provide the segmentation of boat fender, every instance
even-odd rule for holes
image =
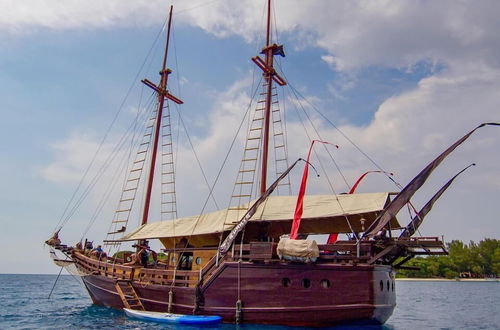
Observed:
[[[236,309],[235,318],[236,324],[240,324],[242,321],[242,301],[240,300],[239,299],[236,303]]]
[[[204,305],[204,296],[202,290],[201,291],[202,280],[196,285],[195,290],[195,296],[194,303],[193,314],[197,314],[199,310],[200,305]]]
[[[168,294],[168,313],[172,313],[173,294],[173,292],[171,289]]]

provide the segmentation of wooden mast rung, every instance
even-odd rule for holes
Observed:
[[[130,282],[126,281],[116,281],[115,286],[117,292],[121,299],[123,304],[126,308],[140,310],[145,310],[140,299],[137,294]],[[125,287],[122,287],[121,284],[125,284]],[[125,289],[127,294],[123,293]]]
[[[132,211],[131,210],[131,208],[128,209],[118,210],[117,209],[115,213],[119,213]]]
[[[253,169],[249,169],[245,170],[240,170],[239,173],[256,172],[255,171],[257,170]]]

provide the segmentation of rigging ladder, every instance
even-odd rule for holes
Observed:
[[[162,148],[161,159],[162,159],[161,168],[161,220],[171,220],[177,218],[177,206],[175,180],[175,162],[173,150],[173,145],[171,123],[171,115],[169,101],[164,108],[164,113],[162,122],[161,143]]]
[[[117,233],[124,233],[127,227],[130,216],[137,193],[139,189],[140,181],[148,156],[148,152],[150,147],[153,134],[154,126],[156,119],[157,110],[153,110],[151,117],[147,121],[145,131],[139,143],[135,158],[132,164],[124,183],[119,202],[108,232],[106,238],[102,244],[115,247],[120,246],[121,243],[113,241]]]
[[[229,210],[236,210],[238,219],[246,212],[247,208],[244,204],[249,203],[254,196],[254,188],[257,184],[257,179],[256,174],[261,155],[263,132],[263,126],[265,106],[268,84],[263,82],[261,93],[248,128],[246,140],[242,158],[236,180],[231,197]],[[271,114],[273,133],[274,155],[276,178],[280,176],[288,167],[288,157],[286,143],[286,134],[283,127],[277,92],[277,87],[273,86],[271,97],[272,103]],[[278,187],[278,193],[287,194],[291,194],[291,187],[289,178],[287,176]]]
[[[125,308],[136,310],[140,310],[144,311],[145,309],[133,286],[131,284],[129,280],[117,280],[115,283],[115,287],[120,297]]]
[[[277,86],[272,86],[273,91],[272,93],[271,114],[271,118],[273,125],[273,134],[274,154],[276,179],[288,169],[289,165],[288,159],[287,140],[286,132],[283,127],[283,122],[281,116],[282,111],[280,110],[279,101],[277,97]],[[276,192],[280,195],[291,195],[291,185],[289,176],[287,176],[278,184]],[[263,87],[266,88],[267,84]],[[284,109],[283,114],[284,116]]]

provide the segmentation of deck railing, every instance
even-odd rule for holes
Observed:
[[[75,256],[77,267],[82,271],[89,274],[105,276],[110,278],[124,280],[133,280],[145,283],[146,284],[169,285],[189,287],[194,287],[198,282],[200,278],[200,272],[196,271],[174,270],[166,269],[145,268],[141,266],[128,266],[116,264],[101,260],[93,259],[80,253],[76,253]]]
[[[415,238],[399,239],[389,238],[384,241],[338,241],[333,244],[318,245],[321,255],[317,258],[316,263],[338,263],[343,264],[352,263],[356,264],[366,262],[370,264],[378,262],[380,258],[384,257],[387,263],[387,257],[394,259],[391,263],[399,256],[393,253],[392,246],[398,251],[406,251],[404,255],[435,255],[448,254],[442,242],[436,237],[417,237]],[[185,287],[195,287],[201,279],[207,279],[217,268],[217,255],[213,256],[201,269],[195,271],[189,270],[174,270],[164,264],[149,268],[145,268],[141,266],[128,266],[116,263],[115,259],[109,258],[102,260],[93,259],[81,252],[73,252],[73,260],[80,271],[87,274],[100,275],[119,280],[133,280],[147,284],[180,286]],[[230,261],[236,261],[241,260],[249,262],[287,262],[280,259],[276,252],[276,243],[270,242],[253,242],[249,244],[237,244],[227,254],[224,258],[219,260],[219,264],[225,260]],[[196,248],[185,248],[182,252],[195,252],[201,250]]]

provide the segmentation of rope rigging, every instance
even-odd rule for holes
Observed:
[[[127,140],[131,141],[130,146],[134,145],[134,137],[138,137],[137,132],[139,117],[139,112],[133,123],[133,127],[129,127],[122,138],[84,189],[84,184],[88,179],[91,170],[95,165],[99,153],[109,138],[109,135],[117,120],[131,91],[135,85],[140,74],[146,66],[148,71],[152,64],[153,58],[152,54],[159,45],[158,41],[161,34],[165,29],[167,21],[165,20],[134,79],[134,83],[130,86],[126,95],[91,160],[91,161],[66,207],[55,229],[61,229],[73,216],[95,186],[114,162],[121,155]],[[384,170],[338,127],[321,112],[286,79],[290,88],[290,98],[295,97],[295,109],[300,122],[309,141],[314,140],[307,128],[301,112],[313,129],[315,134],[319,139],[324,140],[314,123],[308,111],[304,106],[304,101],[336,130],[377,168],[382,171]],[[192,151],[209,192],[201,211],[199,215],[203,214],[210,199],[219,210],[219,206],[213,192],[227,161],[244,121],[247,116],[260,84],[260,81],[253,93],[246,111],[234,137],[229,149],[215,178],[214,183],[210,184],[193,144],[178,106],[175,107],[178,118],[178,126],[177,137],[179,137],[180,125],[184,130],[188,143]],[[112,194],[113,187],[120,178],[119,173],[123,172],[123,167],[119,167],[120,170],[113,173],[111,182],[106,188],[86,228],[82,237],[86,235],[101,213],[106,203]],[[333,193],[337,194],[333,184],[323,163],[316,150],[312,150]],[[327,154],[350,191],[350,186],[339,165],[329,150],[325,147]],[[216,0],[203,3],[196,6],[178,11],[181,13],[201,7],[220,0]],[[181,90],[179,70],[176,70],[179,95]],[[174,35],[175,64],[178,68],[177,54]],[[154,99],[153,93],[146,108],[150,108]],[[278,39],[277,24],[274,24],[274,30],[275,38]],[[400,188],[401,186],[394,179],[387,175],[388,178]],[[281,65],[279,60],[278,65],[285,78],[287,78]],[[276,23],[275,11],[273,11],[273,18]],[[176,156],[174,169],[178,160]],[[286,156],[288,156],[288,150],[285,150]],[[131,153],[128,154],[130,161]],[[122,161],[125,156],[121,156]],[[127,172],[128,166],[124,170]]]
[[[167,19],[165,19],[162,27],[155,37],[152,45],[147,52],[143,61],[118,108],[110,124],[107,128],[103,137],[100,142],[98,147],[93,155],[91,160],[72,195],[67,203],[65,208],[60,218],[53,231],[54,232],[61,229],[67,223],[81,203],[73,203],[86,179],[91,168],[93,167],[98,155],[100,152],[111,131],[115,125],[134,87],[137,83],[139,77],[159,38],[167,23]],[[85,192],[80,195],[80,198],[87,198]],[[71,211],[67,212],[73,204]]]

